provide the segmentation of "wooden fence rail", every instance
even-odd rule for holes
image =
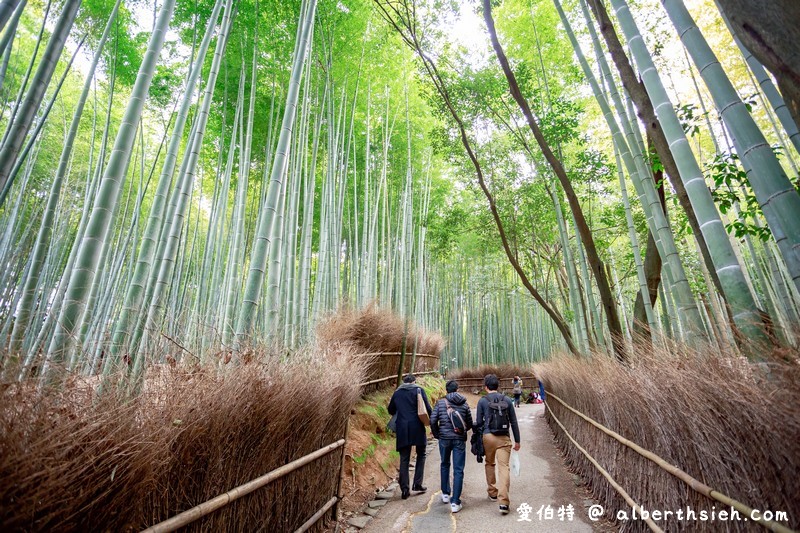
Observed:
[[[483,388],[484,378],[479,377],[477,378],[455,378],[461,388],[469,388],[474,387]],[[512,389],[513,378],[499,378],[500,384],[499,390],[502,391]],[[521,379],[523,383],[534,383],[534,388],[538,388],[536,376],[522,376]]]
[[[692,489],[709,498],[734,508],[743,513],[748,519],[756,522],[765,528],[780,533],[794,533],[793,530],[776,522],[762,518],[753,518],[753,509],[745,504],[719,492],[650,451],[643,448],[575,409],[553,393],[546,390],[546,397],[554,399],[568,410],[609,436],[652,462],[657,466],[682,481]],[[592,456],[575,441],[555,415],[546,400],[546,407],[566,436],[577,448],[611,484],[624,499],[634,508],[638,507],[625,492],[596,461]],[[651,521],[647,523],[653,531],[662,531]]]
[[[393,379],[397,379],[397,375],[392,375],[359,384],[361,388],[372,385]],[[414,375],[417,376],[433,374],[438,372],[438,370],[432,370],[434,371],[420,372],[415,372]]]
[[[216,497],[146,529],[141,533],[165,533],[177,530],[217,510],[250,493],[269,484],[294,471],[327,455],[333,451],[344,446],[346,442],[347,432],[344,437],[332,443],[276,469],[264,475],[247,482]],[[339,485],[336,489],[337,494],[333,496],[296,530],[296,533],[303,533],[315,525],[324,515],[340,501],[341,496]],[[359,384],[359,388],[363,388],[393,379],[397,379],[397,374]],[[391,356],[402,355],[398,352],[393,353],[380,353],[362,354],[366,356]],[[438,373],[438,369],[424,372],[415,372],[415,376]],[[438,360],[438,356],[427,354],[415,354],[419,358],[434,358]],[[340,463],[340,483],[345,458],[343,452]]]
[[[326,455],[345,444],[345,438],[339,440],[248,482],[212,499],[202,503],[167,520],[145,529],[142,533],[165,533],[173,531],[215,511],[244,496]]]

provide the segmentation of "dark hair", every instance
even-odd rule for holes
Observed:
[[[406,383],[413,383],[417,380],[413,373],[409,373],[403,376],[403,382]]]
[[[498,377],[494,374],[490,374],[485,376],[484,381],[484,386],[491,391],[497,391],[499,387],[499,381]]]
[[[458,390],[459,386],[456,380],[449,380],[446,384],[446,389],[447,393],[450,393],[455,392]]]

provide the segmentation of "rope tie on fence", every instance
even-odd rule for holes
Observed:
[[[549,390],[545,390],[547,397],[552,398],[576,415],[622,444],[648,459],[661,468],[687,484],[692,489],[716,501],[732,507],[746,515],[749,519],[754,521],[767,529],[780,533],[796,533],[792,529],[773,521],[760,518],[754,518],[752,508],[722,493],[703,483],[684,471],[650,451],[645,449],[575,409]],[[580,448],[568,434],[548,405],[547,408],[558,424],[573,443]]]
[[[569,433],[551,409],[546,401],[545,406],[550,413],[554,420],[562,430],[567,437],[575,446],[595,467],[607,480],[610,484],[625,500],[634,510],[639,511],[640,516],[644,514],[641,508],[619,484],[614,479],[584,448],[580,446],[577,442]],[[645,521],[651,530],[657,533],[663,533],[663,530],[648,517]]]

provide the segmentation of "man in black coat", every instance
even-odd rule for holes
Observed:
[[[428,398],[424,390],[415,384],[416,379],[414,375],[410,373],[403,377],[403,383],[394,393],[389,403],[388,410],[391,415],[397,415],[396,422],[396,449],[400,455],[400,464],[399,481],[403,499],[407,499],[410,493],[409,488],[409,466],[412,446],[415,446],[417,455],[413,485],[410,489],[419,492],[424,492],[428,489],[422,485],[423,481],[426,452],[427,437],[425,428],[417,413],[417,396],[421,395],[429,417],[432,411]]]
[[[446,383],[447,396],[438,401],[431,416],[431,427],[433,434],[439,441],[439,447],[441,462],[440,474],[441,478],[442,501],[450,504],[453,514],[462,510],[461,495],[463,485],[464,469],[466,457],[466,447],[467,433],[473,426],[472,414],[466,398],[457,392],[458,384],[455,380],[451,380]],[[453,466],[453,477],[452,494],[450,483],[450,472],[451,454]]]

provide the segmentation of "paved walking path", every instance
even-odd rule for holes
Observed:
[[[552,440],[551,433],[543,417],[544,405],[522,405],[517,411],[521,435],[521,471],[519,477],[511,476],[510,498],[511,512],[504,516],[499,513],[497,502],[490,501],[487,496],[483,463],[478,463],[468,448],[462,497],[463,509],[457,514],[450,513],[450,506],[441,502],[438,445],[436,441],[429,443],[423,484],[429,489],[425,494],[413,495],[407,500],[400,500],[398,493],[362,531],[369,533],[400,532],[428,533],[437,532],[568,532],[593,532],[593,526],[587,517],[586,504],[592,504],[583,493],[583,489],[575,486],[572,476],[565,468]],[[574,509],[573,520],[559,521],[558,509],[571,504]],[[524,502],[531,507],[530,522],[522,521],[517,509]],[[536,512],[549,505],[553,510],[553,517],[547,520],[544,511],[540,520]],[[468,399],[474,413],[477,397],[469,394]]]

